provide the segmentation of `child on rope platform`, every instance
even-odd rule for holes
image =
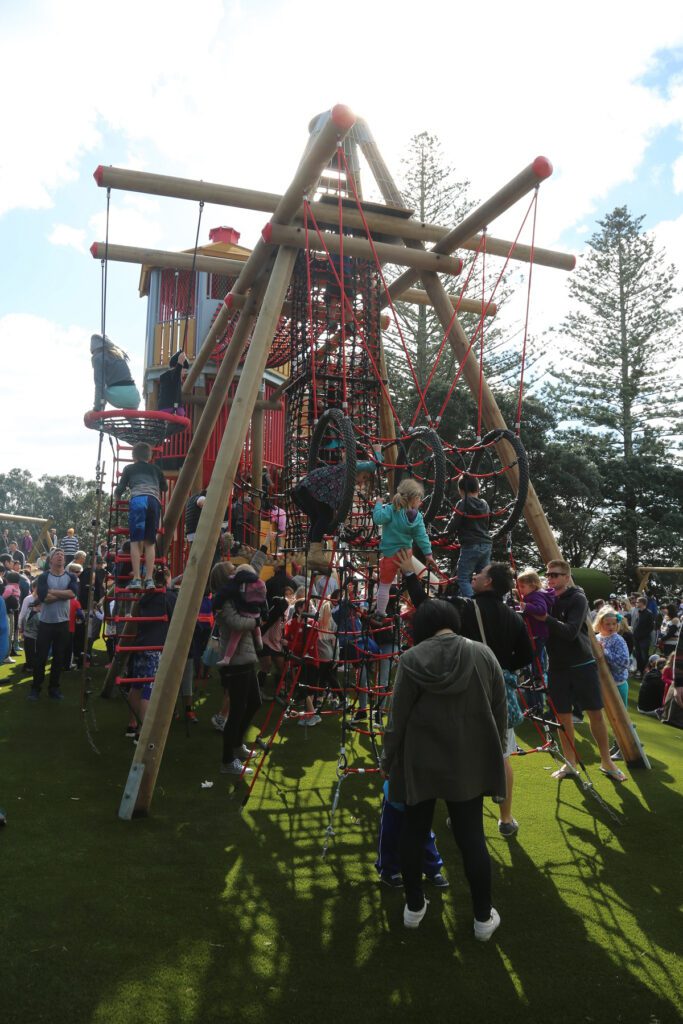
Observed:
[[[473,597],[474,593],[471,584],[473,574],[482,570],[491,560],[492,545],[489,524],[490,509],[487,503],[479,497],[479,479],[464,473],[457,484],[461,499],[456,503],[454,516],[452,520],[460,546],[460,553],[457,568],[457,578],[460,597]]]
[[[312,572],[326,573],[330,571],[332,557],[331,553],[323,551],[322,541],[325,535],[329,531],[343,496],[346,481],[347,467],[345,461],[332,465],[326,465],[318,467],[299,480],[292,491],[292,502],[309,517],[308,542],[308,567]],[[356,488],[362,492],[369,492],[373,479],[376,464],[371,461],[356,463]]]
[[[383,503],[378,499],[373,510],[372,518],[375,524],[383,527],[380,545],[379,580],[375,616],[379,619],[384,619],[389,599],[391,585],[396,578],[399,566],[398,553],[404,549],[411,549],[414,542],[425,556],[427,564],[438,568],[432,554],[431,544],[424,523],[424,519],[419,509],[424,497],[424,487],[413,478],[407,477],[399,485],[391,503]],[[414,558],[415,572],[419,574],[424,571],[425,566]]]
[[[130,556],[133,576],[126,589],[141,589],[142,585],[140,570],[143,554],[146,574],[145,588],[154,589],[153,575],[154,571],[156,536],[161,516],[161,494],[167,491],[168,485],[163,473],[157,465],[152,463],[152,447],[141,440],[132,447],[133,462],[125,466],[115,490],[116,499],[120,499],[126,489],[130,489],[128,512],[130,539]]]

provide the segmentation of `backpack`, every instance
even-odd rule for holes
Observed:
[[[238,597],[238,603],[250,610],[256,610],[267,604],[267,595],[265,583],[258,577],[250,577],[243,582],[240,582]]]

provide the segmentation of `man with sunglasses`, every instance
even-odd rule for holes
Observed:
[[[547,563],[547,578],[557,594],[552,616],[548,614],[544,619],[548,627],[547,653],[549,658],[548,689],[561,726],[560,738],[564,754],[569,764],[564,764],[551,776],[559,780],[577,774],[572,705],[577,702],[588,715],[591,732],[600,752],[602,772],[616,781],[625,781],[625,776],[610,758],[608,733],[602,710],[603,706],[597,665],[588,633],[588,602],[583,590],[574,585],[569,564],[558,558]]]

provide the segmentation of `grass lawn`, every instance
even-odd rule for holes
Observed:
[[[333,717],[311,731],[287,723],[244,812],[229,782],[218,773],[222,741],[208,721],[221,702],[218,683],[212,682],[189,737],[183,722],[173,724],[149,818],[122,823],[116,816],[134,748],[123,734],[127,715],[122,701],[91,698],[97,754],[88,743],[79,704],[80,676],[63,676],[64,702],[26,702],[28,684],[19,664],[0,668],[0,803],[9,821],[0,833],[2,910],[0,1020],[5,1024],[137,1024],[290,1022],[467,1021],[592,1024],[674,1024],[683,1012],[682,732],[635,715],[653,769],[632,772],[620,787],[599,775],[594,750],[584,738],[580,746],[599,793],[623,819],[619,827],[569,780],[559,784],[548,778],[555,765],[548,754],[515,758],[515,814],[522,825],[517,840],[499,838],[492,804],[487,802],[486,827],[494,864],[494,899],[503,924],[487,946],[473,941],[471,909],[454,845],[444,826],[445,807],[438,805],[435,829],[452,889],[434,894],[422,927],[411,933],[402,926],[403,893],[378,885],[373,866],[379,806],[378,778],[359,776],[345,781],[327,860],[320,858],[334,789],[339,730]],[[368,740],[355,741],[349,761],[370,766]],[[97,694],[103,672],[94,670],[93,691]]]

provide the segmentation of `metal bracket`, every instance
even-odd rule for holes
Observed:
[[[118,817],[123,820],[131,820],[133,815],[145,767],[143,763],[134,763],[131,767],[126,783],[119,810]]]

